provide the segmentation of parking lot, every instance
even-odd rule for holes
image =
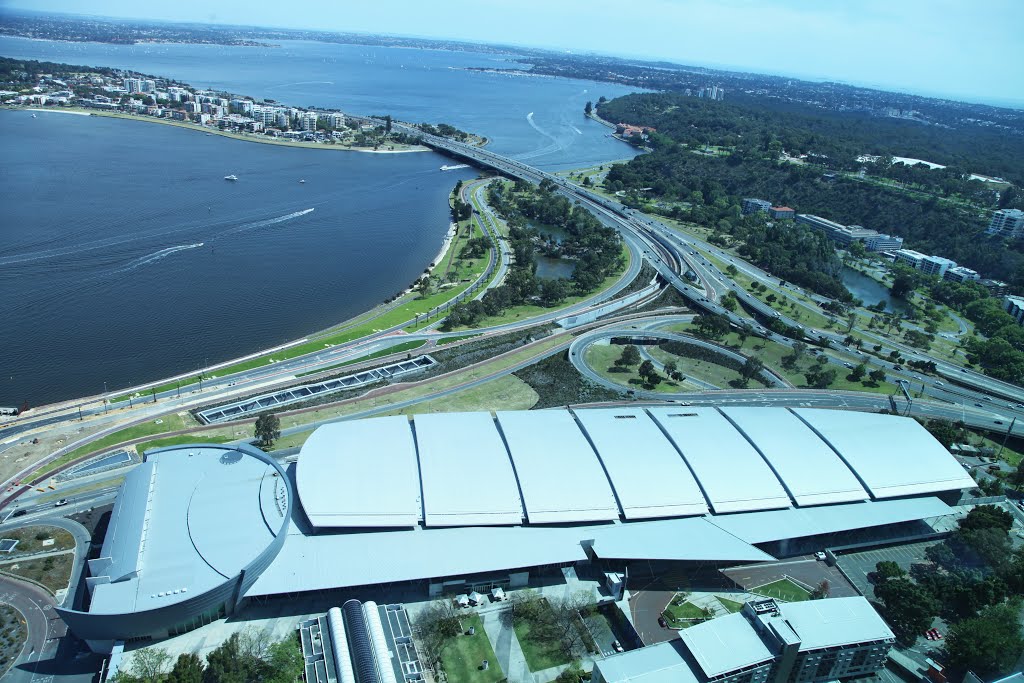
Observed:
[[[926,560],[925,552],[927,548],[941,541],[928,541],[894,546],[859,552],[838,555],[838,563],[860,592],[870,599],[874,598],[873,587],[868,580],[868,575],[875,570],[877,563],[883,561],[894,561],[907,572],[911,564]]]
[[[736,567],[722,570],[722,573],[746,591],[752,591],[756,588],[788,577],[808,586],[815,587],[823,580],[828,580],[830,588],[829,597],[849,597],[858,595],[856,590],[835,567],[831,567],[824,562],[810,559]]]

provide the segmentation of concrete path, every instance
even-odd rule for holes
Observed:
[[[533,679],[526,662],[525,656],[511,626],[504,623],[502,611],[490,611],[480,615],[485,631],[495,652],[498,662],[510,683],[530,683]]]

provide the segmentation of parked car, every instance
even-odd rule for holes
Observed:
[[[667,622],[663,616],[659,616],[658,619],[658,623],[661,628],[667,628]]]
[[[612,647],[615,652],[623,652],[624,650],[623,646],[620,644],[618,640],[614,640],[612,644]]]
[[[824,561],[826,560],[826,556],[825,552],[821,551],[819,551],[814,554],[817,561]]]

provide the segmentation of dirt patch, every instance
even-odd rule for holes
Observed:
[[[4,676],[9,668],[17,658],[27,637],[26,625],[20,612],[9,605],[0,604],[0,677]]]
[[[20,578],[25,578],[40,584],[55,595],[59,591],[68,588],[70,581],[74,558],[74,553],[68,552],[62,554],[38,559],[21,561],[13,564],[3,565],[0,569],[5,573]]]

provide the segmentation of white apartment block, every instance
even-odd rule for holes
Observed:
[[[1018,238],[1024,235],[1024,211],[1017,209],[1001,209],[994,213],[987,230],[987,234],[1004,236],[1005,237]]]

